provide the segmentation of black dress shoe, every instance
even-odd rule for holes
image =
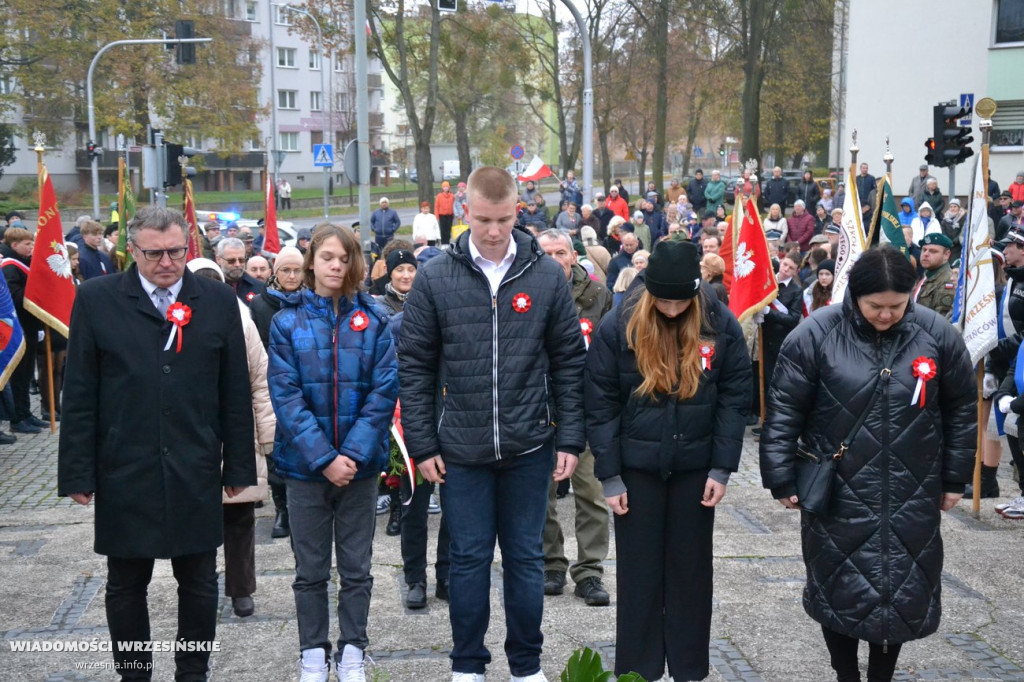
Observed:
[[[44,410],[41,414],[42,419],[48,426],[50,419],[50,413]],[[61,422],[61,416],[60,411],[56,412],[54,422]]]
[[[400,525],[402,509],[401,505],[397,505],[392,507],[386,529],[386,535],[391,536],[398,536],[401,532],[401,527]]]
[[[13,444],[17,442],[17,437],[12,434],[8,434],[0,431],[0,445],[9,445]]]
[[[27,434],[38,434],[42,432],[42,429],[27,420],[17,422],[12,422],[11,427],[12,432]]]
[[[235,615],[239,617],[247,617],[253,615],[255,609],[253,597],[249,596],[241,597],[232,598],[232,608]]]
[[[282,538],[290,536],[290,528],[287,508],[277,509],[277,512],[275,522],[272,529],[271,536],[273,538]]]
[[[599,578],[595,577],[589,577],[581,580],[576,586],[574,592],[575,596],[582,598],[588,606],[608,606],[610,602],[610,596],[603,586]]]
[[[410,584],[408,587],[408,592],[405,601],[405,606],[410,609],[421,609],[427,606],[426,584],[422,582]]]
[[[566,580],[565,572],[550,570],[544,572],[544,594],[549,596],[562,595]]]
[[[435,597],[440,600],[447,602],[449,599],[449,584],[448,579],[437,579],[435,591]]]
[[[28,421],[35,426],[42,428],[50,428],[50,422],[38,418],[33,415],[29,415],[26,421]]]

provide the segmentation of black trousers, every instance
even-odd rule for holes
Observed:
[[[35,367],[35,350],[36,344],[33,339],[26,338],[25,351],[21,360],[11,375],[10,380],[14,401],[14,417],[11,422],[19,422],[29,418],[32,414],[29,388],[34,375]]]
[[[438,218],[441,236],[441,240],[443,244],[449,244],[451,239],[451,233],[454,217],[453,213],[448,215],[439,215]]]
[[[709,654],[713,585],[712,546],[714,511],[700,504],[707,479],[707,470],[686,471],[672,474],[666,481],[656,474],[627,469],[621,473],[628,493],[628,513],[615,517],[617,560],[617,630],[615,674],[622,675],[632,671],[649,680],[662,679],[667,658],[669,675],[678,680],[702,680],[709,674]]]
[[[837,672],[837,682],[861,682],[858,660],[858,649],[860,640],[838,633],[822,626],[823,635],[830,654],[832,667]],[[886,647],[880,644],[869,643],[869,658],[867,682],[891,682],[902,644],[890,644]]]
[[[116,642],[151,641],[147,597],[147,589],[152,576],[154,559],[134,559],[107,557],[108,572],[105,603],[110,636],[114,646],[114,659],[123,680],[150,680],[152,675],[152,653],[120,651]],[[178,619],[177,640],[200,642],[213,642],[216,638],[218,594],[216,571],[216,549],[207,552],[171,558],[173,573],[178,585]],[[210,651],[175,651],[175,682],[188,682],[204,680],[208,670]]]
[[[255,563],[255,503],[223,504],[225,571],[225,596],[233,598],[252,596],[256,590]]]
[[[426,582],[428,528],[427,530],[429,499],[434,490],[434,484],[424,481],[417,484],[410,503],[402,507],[401,522],[401,548],[405,580],[407,584]],[[437,558],[435,566],[435,579],[440,580],[448,580],[450,535],[442,512],[437,544]],[[408,499],[411,487],[408,476],[403,476],[401,486],[401,500]]]
[[[1020,438],[1007,435],[1007,440],[1011,454],[1012,460],[1016,465],[1018,473],[1019,483],[1022,495],[1024,495],[1024,454],[1021,447]]]

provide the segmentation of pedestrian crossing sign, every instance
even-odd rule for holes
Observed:
[[[334,165],[333,154],[333,145],[329,144],[313,144],[314,165],[317,167],[331,167]]]

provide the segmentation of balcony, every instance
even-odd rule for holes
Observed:
[[[384,124],[384,116],[383,112],[369,112],[369,125],[371,129],[378,129],[383,128]]]
[[[368,74],[368,88],[370,89],[383,90],[383,82],[381,74]]]

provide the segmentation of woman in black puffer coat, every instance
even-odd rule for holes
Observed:
[[[816,311],[791,333],[782,347],[768,395],[768,412],[760,447],[762,482],[786,508],[799,509],[795,483],[796,447],[820,454],[835,454],[868,403],[883,359],[889,354],[891,370],[852,445],[839,462],[829,511],[823,515],[802,514],[802,541],[807,577],[803,600],[806,613],[821,624],[839,682],[860,681],[857,657],[859,639],[870,642],[868,682],[891,680],[901,644],[934,633],[939,625],[943,549],[940,534],[940,511],[955,506],[972,474],[976,434],[976,379],[962,338],[945,319],[909,300],[917,276],[909,262],[891,247],[868,250],[851,270],[846,300]],[[915,372],[928,359],[934,370],[918,394]]]
[[[618,554],[616,675],[634,671],[649,680],[661,679],[667,661],[670,675],[677,680],[702,680],[709,674],[709,645],[712,610],[712,544],[714,508],[724,495],[730,472],[738,467],[751,389],[750,362],[740,326],[729,310],[701,283],[698,251],[693,243],[670,240],[658,243],[646,269],[621,305],[604,316],[588,353],[584,394],[588,439],[595,458],[595,475],[601,480],[608,505],[614,513]]]

